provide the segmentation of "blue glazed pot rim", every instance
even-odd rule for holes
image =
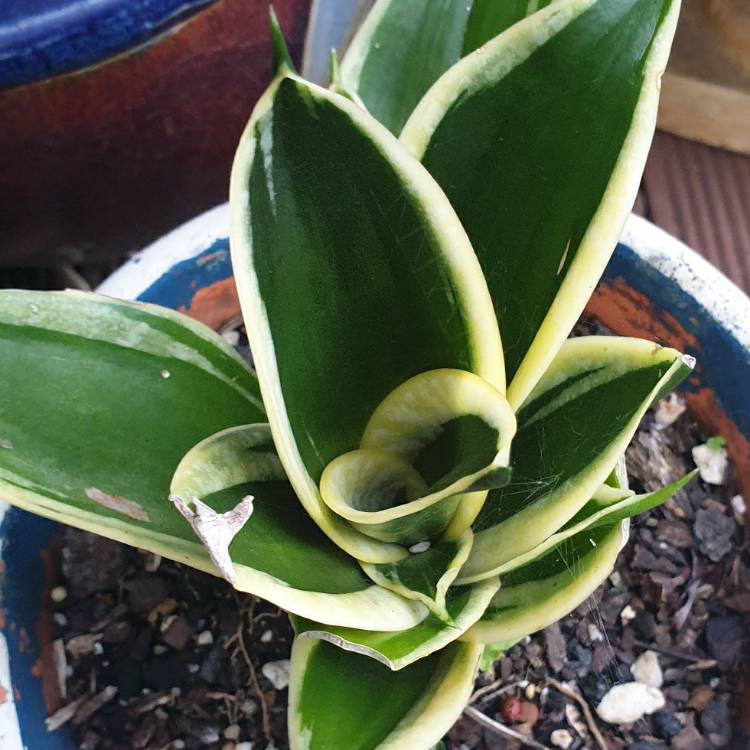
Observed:
[[[35,0],[3,0],[0,4],[0,90],[87,68],[129,49],[139,46],[193,15],[216,0]]]

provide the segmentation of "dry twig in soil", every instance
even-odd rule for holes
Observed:
[[[601,733],[597,725],[589,704],[578,691],[550,677],[546,677],[545,682],[549,685],[555,688],[558,692],[576,702],[580,707],[582,711],[588,727],[600,750],[609,750],[608,746]]]
[[[491,718],[472,706],[467,706],[464,710],[464,714],[491,732],[509,738],[516,740],[529,747],[539,750],[551,750],[547,746],[540,743],[533,739],[502,724]]]

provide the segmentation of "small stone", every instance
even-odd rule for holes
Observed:
[[[212,684],[216,682],[223,668],[226,655],[225,650],[218,644],[210,648],[200,667],[199,675],[201,679],[208,683]]]
[[[162,638],[165,643],[176,650],[181,650],[186,647],[193,633],[192,629],[186,619],[180,616],[174,616],[169,620],[165,621],[164,625],[162,625]]]
[[[206,646],[214,644],[214,638],[212,632],[208,630],[205,630],[198,635],[197,640],[197,644],[200,646]]]
[[[672,425],[686,410],[686,405],[683,399],[679,395],[672,393],[666,398],[661,400],[657,405],[654,412],[654,419],[657,429],[663,430]]]
[[[288,687],[290,676],[290,662],[287,658],[282,660],[268,662],[262,666],[261,672],[277,690],[282,690]]]
[[[714,697],[714,691],[707,685],[698,685],[693,691],[689,700],[688,707],[702,712],[708,705]]]
[[[565,729],[558,729],[551,732],[550,739],[551,744],[564,750],[570,748],[573,743],[573,738],[570,732]]]
[[[273,639],[273,633],[271,630],[267,630],[261,635],[260,640],[263,643],[270,643]]]
[[[149,553],[145,556],[144,563],[144,568],[147,572],[152,573],[156,572],[159,568],[161,564],[162,560],[162,556],[158,554],[154,553]]]
[[[203,726],[200,730],[198,736],[201,742],[208,745],[219,741],[220,737],[219,731],[216,727],[210,726]]]
[[[547,662],[554,672],[558,672],[562,669],[565,662],[566,654],[566,643],[561,631],[559,623],[556,622],[544,629],[544,638]]]
[[[700,550],[714,562],[719,562],[732,548],[731,539],[735,529],[734,521],[715,509],[698,509],[694,528]]]
[[[65,587],[61,586],[55,586],[50,592],[50,597],[52,601],[56,603],[60,603],[64,601],[67,597],[67,591]]]
[[[423,541],[412,545],[409,549],[410,554],[420,554],[430,549],[431,543],[428,541]]]
[[[525,696],[528,701],[533,700],[536,694],[536,685],[529,683],[531,684],[527,685],[524,691]]]
[[[633,607],[629,604],[622,609],[620,614],[620,618],[623,624],[627,624],[635,618],[637,614]]]
[[[741,525],[745,525],[745,520],[747,507],[743,496],[738,494],[732,497],[731,504],[736,522]]]
[[[660,543],[664,542],[679,549],[683,549],[690,548],[694,543],[693,535],[688,525],[684,521],[672,520],[664,518],[658,521],[656,533]]]
[[[222,338],[231,346],[234,347],[238,345],[240,341],[240,336],[239,332],[235,329],[229,329],[221,333]]]
[[[604,697],[596,710],[601,719],[611,724],[630,724],[641,719],[644,715],[651,714],[665,706],[665,698],[659,689],[637,682],[631,682],[614,686]]]
[[[141,613],[145,613],[149,612],[168,597],[170,589],[169,583],[163,577],[156,575],[148,574],[127,582],[124,587],[128,593],[128,601],[131,608],[137,612]]]
[[[604,641],[604,637],[602,633],[597,626],[593,623],[588,623],[587,627],[588,633],[589,638],[592,643],[602,642]]]
[[[691,715],[684,729],[672,739],[671,747],[675,750],[704,750],[705,746],[705,741],[703,736],[698,732],[693,723]]]
[[[661,710],[653,713],[653,721],[659,735],[666,739],[670,739],[680,733],[683,727],[680,721],[674,716],[665,711]]]
[[[72,657],[76,658],[90,654],[94,652],[94,647],[102,637],[102,633],[96,633],[92,634],[85,634],[74,637],[67,641],[65,645],[66,650],[70,653]]]
[[[712,617],[707,622],[705,629],[706,638],[710,654],[724,667],[730,666],[739,654],[743,640],[743,628],[741,618],[735,615]]]
[[[225,729],[224,733],[224,737],[229,740],[234,741],[238,741],[240,734],[240,728],[238,724],[231,724]]]
[[[508,723],[516,723],[520,721],[521,711],[521,700],[516,696],[512,696],[503,700],[500,706],[500,714],[503,720]]]
[[[521,704],[520,712],[518,721],[532,728],[539,718],[539,709],[535,704],[528,701],[522,701]]]
[[[660,688],[663,683],[663,675],[661,667],[659,663],[658,656],[655,652],[650,650],[642,653],[631,666],[631,673],[636,681],[655,688]]]
[[[702,729],[704,734],[713,748],[722,748],[728,745],[732,736],[732,731],[730,723],[728,704],[726,699],[722,697],[712,700],[701,714],[700,720]]]
[[[728,454],[724,447],[712,446],[705,444],[703,445],[695,446],[692,450],[693,459],[699,470],[701,478],[708,484],[720,485],[724,484],[728,465]]]

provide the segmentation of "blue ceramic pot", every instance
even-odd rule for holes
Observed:
[[[750,497],[750,335],[750,300],[716,269],[687,247],[641,218],[631,216],[615,254],[593,298],[589,310],[616,333],[641,336],[679,347],[696,356],[699,362],[695,377],[684,386],[689,407],[708,431],[726,436],[743,491]],[[31,675],[43,647],[37,635],[45,592],[43,554],[55,525],[15,509],[1,510],[0,539],[5,570],[1,593],[6,620],[0,634],[0,690],[0,747],[4,750],[73,750],[74,745],[63,732],[48,735],[44,727],[45,709],[40,680]],[[148,301],[183,310],[220,326],[239,314],[231,273],[227,233],[228,207],[221,206],[192,220],[139,254],[104,283],[99,291],[113,296]]]
[[[111,56],[140,45],[190,16],[216,0],[4,0],[0,5],[0,88],[7,88],[82,69],[102,61]]]

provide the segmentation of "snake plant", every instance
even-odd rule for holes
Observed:
[[[295,750],[425,750],[438,741],[465,707],[485,644],[511,644],[574,610],[607,577],[627,537],[629,517],[662,503],[690,478],[644,496],[629,489],[623,454],[647,408],[691,372],[691,358],[648,341],[600,336],[567,339],[610,256],[636,193],[655,123],[659,84],[676,24],[679,0],[507,0],[378,0],[325,89],[296,74],[275,25],[276,76],[254,111],[236,153],[230,192],[232,260],[255,369],[251,369],[220,336],[175,311],[86,293],[0,292],[0,497],[29,511],[210,571],[290,612],[295,629],[289,701],[289,745]]]

